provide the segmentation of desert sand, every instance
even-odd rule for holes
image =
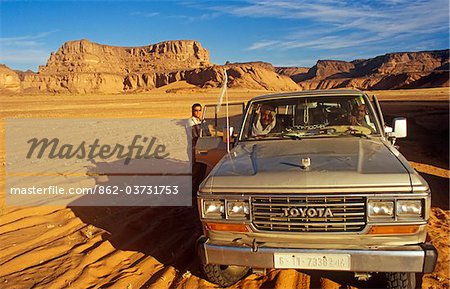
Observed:
[[[203,90],[181,83],[175,83],[146,93],[138,94],[94,95],[0,95],[1,116],[0,160],[2,164],[0,190],[0,288],[121,288],[125,289],[146,288],[218,288],[202,278],[195,252],[195,242],[201,231],[196,222],[196,216],[192,208],[186,207],[12,207],[5,205],[5,120],[9,118],[155,118],[159,117],[184,118],[190,116],[190,107],[193,102],[215,103],[219,89]],[[424,276],[422,288],[449,288],[449,178],[448,127],[449,123],[448,88],[386,91],[373,91],[368,94],[377,94],[382,101],[386,120],[396,116],[406,116],[409,120],[410,134],[407,139],[399,141],[400,150],[429,183],[433,193],[432,210],[429,227],[429,239],[439,250],[439,259],[435,272]],[[320,272],[299,272],[295,270],[270,270],[265,276],[259,276],[254,273],[230,288],[257,288],[360,288],[361,284]],[[230,101],[245,101],[256,95],[266,94],[266,91],[243,90],[229,90]],[[367,284],[371,289],[381,286],[377,277]]]

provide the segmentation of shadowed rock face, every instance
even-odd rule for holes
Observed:
[[[316,65],[311,68],[307,74],[313,78],[321,79],[330,78],[336,78],[342,76],[351,76],[350,72],[354,70],[355,68],[354,64],[350,62],[331,60],[319,60]]]
[[[310,68],[306,67],[276,67],[275,70],[278,74],[283,75],[289,76],[293,81],[297,83],[307,78],[307,74]]]
[[[354,63],[356,68],[363,74],[382,74],[380,75],[390,74],[413,73],[430,72],[443,65],[449,61],[449,50],[439,50],[441,51],[418,52],[392,53],[361,61],[355,61]]]
[[[350,62],[331,60],[320,60],[306,73],[301,74],[291,78],[303,89],[327,89],[345,87],[353,87],[361,89],[389,89],[430,87],[449,86],[448,66],[449,60],[449,50],[440,50],[438,51],[416,52],[392,53],[365,60],[355,60]]]

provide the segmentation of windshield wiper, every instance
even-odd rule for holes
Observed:
[[[249,137],[244,140],[249,141],[254,141],[269,140],[273,140],[280,139],[281,136],[269,135],[271,136],[265,135],[260,135],[262,136],[257,136]]]
[[[287,138],[289,138],[295,140],[299,140],[303,139],[303,136],[299,135],[300,134],[296,134],[290,133],[292,134],[284,134],[280,137]]]
[[[351,136],[363,138],[370,139],[370,138],[367,134],[360,132],[362,131],[356,130],[350,130],[352,129],[348,130],[344,133],[342,134],[345,135],[349,135]]]
[[[322,128],[318,129],[313,129],[305,131],[301,131],[295,132],[295,131],[283,134],[282,136],[284,137],[288,137],[292,139],[297,139],[295,140],[306,138],[304,137],[321,136],[329,136],[335,133],[337,131],[333,128]]]

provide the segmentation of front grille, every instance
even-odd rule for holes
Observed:
[[[296,232],[357,232],[363,230],[366,224],[366,203],[364,197],[346,196],[303,196],[281,197],[252,197],[251,201],[252,207],[252,222],[256,229],[263,231]]]

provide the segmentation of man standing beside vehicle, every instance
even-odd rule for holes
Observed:
[[[204,134],[208,135],[209,131],[207,126],[204,120],[202,120],[202,108],[201,104],[195,102],[192,106],[192,116],[189,118],[188,123],[191,128],[192,126],[192,148],[194,149],[202,130],[204,131]]]
[[[205,121],[202,118],[202,106],[198,103],[194,103],[192,106],[192,116],[188,120],[188,124],[192,129],[192,184],[193,198],[194,200],[193,205],[195,206],[196,197],[196,193],[200,183],[203,179],[204,171],[204,167],[196,162],[195,157],[195,147],[197,143],[198,139],[202,133],[202,129],[204,135],[209,135],[209,131]]]

